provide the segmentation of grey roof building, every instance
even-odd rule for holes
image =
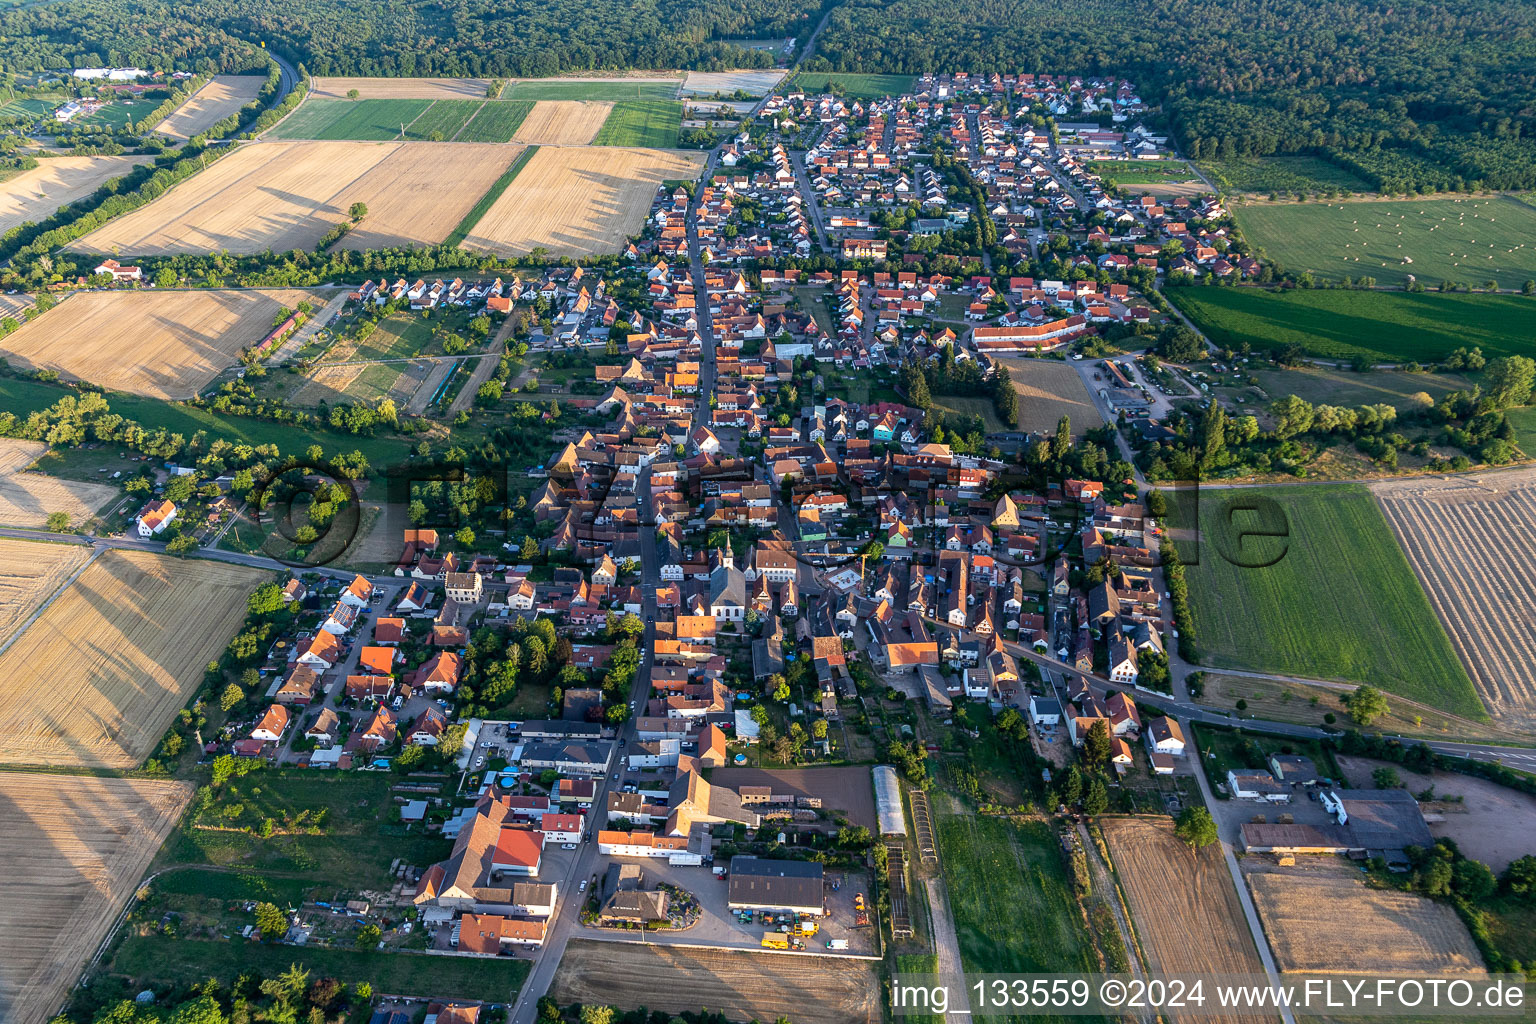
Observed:
[[[738,855],[731,860],[728,893],[728,906],[733,909],[760,910],[818,916],[825,912],[823,885],[823,865],[815,862],[769,859]]]

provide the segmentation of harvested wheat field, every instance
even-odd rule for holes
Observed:
[[[1073,366],[1061,360],[1034,358],[999,359],[1008,369],[1019,398],[1019,429],[1037,433],[1053,433],[1061,416],[1070,416],[1074,436],[1079,437],[1103,422],[1082,379]]]
[[[1255,871],[1246,876],[1279,970],[1288,972],[1349,973],[1367,969],[1374,974],[1483,974],[1483,962],[1468,932],[1451,907],[1414,894],[1368,888],[1353,877]]]
[[[40,159],[38,167],[20,172],[0,183],[0,234],[26,222],[41,222],[65,205],[91,194],[105,181],[129,173],[134,167],[151,162],[152,156],[69,156]]]
[[[607,119],[614,106],[613,102],[540,100],[536,103],[513,137],[513,142],[537,145],[588,145]]]
[[[115,918],[134,893],[141,877],[190,799],[194,787],[189,783],[0,772],[0,827],[4,832],[8,874],[6,899],[0,903],[0,1018],[11,1024],[41,1024],[51,1018]]]
[[[169,557],[147,552],[111,550],[98,557],[0,656],[0,677],[8,682],[0,691],[0,719],[8,724],[0,739],[0,763],[124,769],[136,767],[155,747],[171,720],[200,684],[206,664],[221,652],[245,617],[247,595],[271,574],[247,567]]]
[[[696,178],[702,169],[703,155],[647,148],[540,148],[516,178],[469,233],[462,247],[502,254],[522,254],[540,246],[555,256],[584,256],[617,251],[627,238],[639,232],[660,184],[666,180]]]
[[[245,144],[147,206],[111,221],[71,245],[81,251],[147,256],[227,250],[241,254],[311,248],[335,226],[347,220],[352,203],[365,202],[369,213],[342,244],[395,245],[441,243],[520,151],[506,145],[399,142],[280,141]]]
[[[216,76],[211,79],[155,128],[155,132],[173,139],[187,139],[207,130],[220,121],[238,112],[241,108],[257,99],[266,78],[254,76]]]
[[[730,95],[739,89],[752,96],[759,97],[766,95],[787,73],[782,70],[741,70],[720,72],[689,72],[682,87],[682,96],[710,96],[718,94]]]
[[[1263,970],[1248,929],[1242,907],[1219,847],[1207,846],[1197,854],[1175,836],[1171,818],[1103,818],[1100,824],[1136,925],[1136,932],[1153,974],[1236,973],[1262,974]],[[1273,1020],[1274,1014],[1227,1014],[1217,1020]]]
[[[1384,481],[1370,486],[1490,714],[1501,724],[1524,729],[1536,728],[1536,643],[1529,587],[1536,565],[1529,538],[1536,532],[1536,470],[1525,469],[1451,478]]]
[[[18,626],[59,589],[66,579],[90,557],[91,549],[82,545],[38,542],[6,538],[0,538],[0,645],[4,644]]]
[[[82,481],[65,480],[26,469],[48,450],[44,443],[14,439],[0,439],[0,526],[35,528],[44,525],[49,515],[55,512],[67,512],[72,525],[78,525],[92,517],[119,493],[115,486]]]
[[[164,399],[185,399],[194,396],[221,371],[234,364],[242,351],[261,342],[271,333],[278,313],[314,296],[300,289],[262,290],[198,290],[79,292],[0,341],[0,354],[28,369],[55,369],[68,378],[86,380],[109,389]]]
[[[426,246],[441,243],[523,150],[523,146],[485,143],[456,143],[449,146],[430,143],[399,143],[403,154],[382,164],[352,189],[368,206],[368,214],[336,246],[341,249],[368,250],[397,246]]]
[[[317,77],[312,80],[309,96],[319,98],[347,98],[350,91],[356,88],[359,99],[486,99],[490,82],[486,79],[339,77]]]
[[[795,1024],[874,1024],[881,1019],[880,991],[869,962],[813,955],[778,955],[747,951],[711,951],[663,946],[572,940],[551,983],[550,995],[562,1005],[574,1002],[614,1005],[622,1011],[643,1007],[666,1014],[707,1008],[733,1020],[773,1021],[784,1013],[787,993],[792,993]]]

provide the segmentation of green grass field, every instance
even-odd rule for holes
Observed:
[[[143,101],[130,104],[122,102],[112,102],[87,117],[77,118],[71,123],[81,125],[85,125],[117,131],[125,129],[135,121],[146,116],[155,109],[155,105]]]
[[[968,417],[979,416],[984,421],[986,433],[994,433],[1017,429],[1017,425],[1011,426],[1003,423],[998,417],[992,399],[974,396],[934,395],[933,406],[952,416]]]
[[[453,139],[487,101],[481,100],[436,100],[411,123],[406,133],[406,138],[418,141],[445,141]]]
[[[661,99],[676,99],[682,78],[661,80],[651,79],[588,82],[563,79],[530,80],[514,82],[504,88],[501,98],[521,100],[570,100],[615,101]]]
[[[1536,454],[1536,406],[1528,406],[1508,411],[1506,417],[1516,432],[1516,443],[1529,455]]]
[[[216,978],[226,985],[247,972],[274,977],[294,963],[310,970],[313,977],[335,977],[350,982],[369,981],[376,992],[510,1003],[529,972],[530,961],[521,959],[432,956],[428,954],[295,947],[252,942],[178,939],[162,935],[128,937],[114,954],[109,968],[112,973],[155,982],[188,985]]]
[[[1181,552],[1190,564],[1188,576],[1203,665],[1366,683],[1480,721],[1487,717],[1466,673],[1383,516],[1368,491],[1356,484],[1205,490],[1200,495],[1201,543],[1183,542]],[[1259,530],[1284,532],[1282,536],[1260,536]]]
[[[1112,184],[1162,184],[1194,179],[1188,164],[1182,161],[1154,161],[1115,160],[1090,163],[1088,170]]]
[[[1371,276],[1384,285],[1404,285],[1411,275],[1430,288],[1447,279],[1482,287],[1484,281],[1495,280],[1502,289],[1517,288],[1536,275],[1536,208],[1508,195],[1482,198],[1325,203],[1254,204],[1237,207],[1233,213],[1248,242],[1290,272],[1309,271],[1326,280]]]
[[[869,74],[822,72],[799,72],[789,84],[787,91],[802,91],[812,94],[818,94],[830,91],[849,98],[864,99],[901,96],[911,92],[916,76],[903,75]]]
[[[1236,347],[1245,341],[1257,350],[1275,350],[1294,342],[1316,357],[1350,359],[1359,354],[1381,362],[1438,361],[1459,347],[1480,347],[1486,357],[1536,353],[1536,298],[1513,295],[1326,290],[1271,291],[1246,286],[1242,288],[1173,288],[1164,294],[1219,345]]]
[[[476,204],[469,210],[461,221],[445,240],[444,244],[451,247],[462,243],[474,226],[505,191],[538,150],[539,146],[528,146],[512,164],[491,186]]]
[[[1308,155],[1281,156],[1237,158],[1227,160],[1201,159],[1198,164],[1208,178],[1226,191],[1265,194],[1273,192],[1314,194],[1322,190],[1341,189],[1352,192],[1370,191],[1369,183],[1319,157]]]
[[[0,107],[0,118],[34,119],[48,114],[59,105],[59,101],[38,99],[22,99],[11,101]]]
[[[1028,973],[1094,971],[1099,967],[1070,886],[1056,836],[1047,823],[1017,824],[1003,819],[940,814],[938,836],[943,867],[965,969],[969,972],[998,973]]]
[[[683,107],[680,102],[668,99],[645,99],[617,103],[592,141],[596,145],[671,149],[678,146]]]
[[[273,139],[385,141],[399,137],[402,125],[408,125],[419,117],[434,101],[424,99],[320,99],[310,98],[267,134]]]
[[[532,108],[532,103],[527,101],[495,101],[483,103],[473,117],[458,133],[453,141],[472,142],[505,143],[510,141]]]

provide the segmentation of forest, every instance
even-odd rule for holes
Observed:
[[[936,0],[850,0],[834,10],[807,70],[920,73],[937,69],[1122,76],[1134,82],[1148,103],[1162,102],[1187,155],[1214,158],[1314,152],[1386,191],[1536,187],[1536,104],[1536,7],[1518,0],[1466,0],[1386,2],[1367,0],[1238,0],[1216,3],[1181,0],[1086,0],[1069,6],[1035,0],[975,0],[962,6]]]
[[[0,15],[0,48],[6,72],[86,66],[125,66],[229,73],[263,66],[256,42],[319,75],[375,76],[538,77],[574,70],[772,67],[772,54],[724,44],[721,39],[808,36],[822,13],[815,0],[756,0],[730,5],[661,0],[623,3],[612,0],[388,0],[366,3],[361,0],[143,0],[127,5],[101,0],[77,0],[10,10]]]

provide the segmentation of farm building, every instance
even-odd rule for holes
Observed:
[[[894,769],[890,766],[880,765],[872,769],[880,834],[884,836],[906,836],[906,828],[899,782]]]
[[[728,902],[729,909],[793,913],[812,916],[825,914],[823,887],[823,867],[820,863],[737,856],[731,859]]]

